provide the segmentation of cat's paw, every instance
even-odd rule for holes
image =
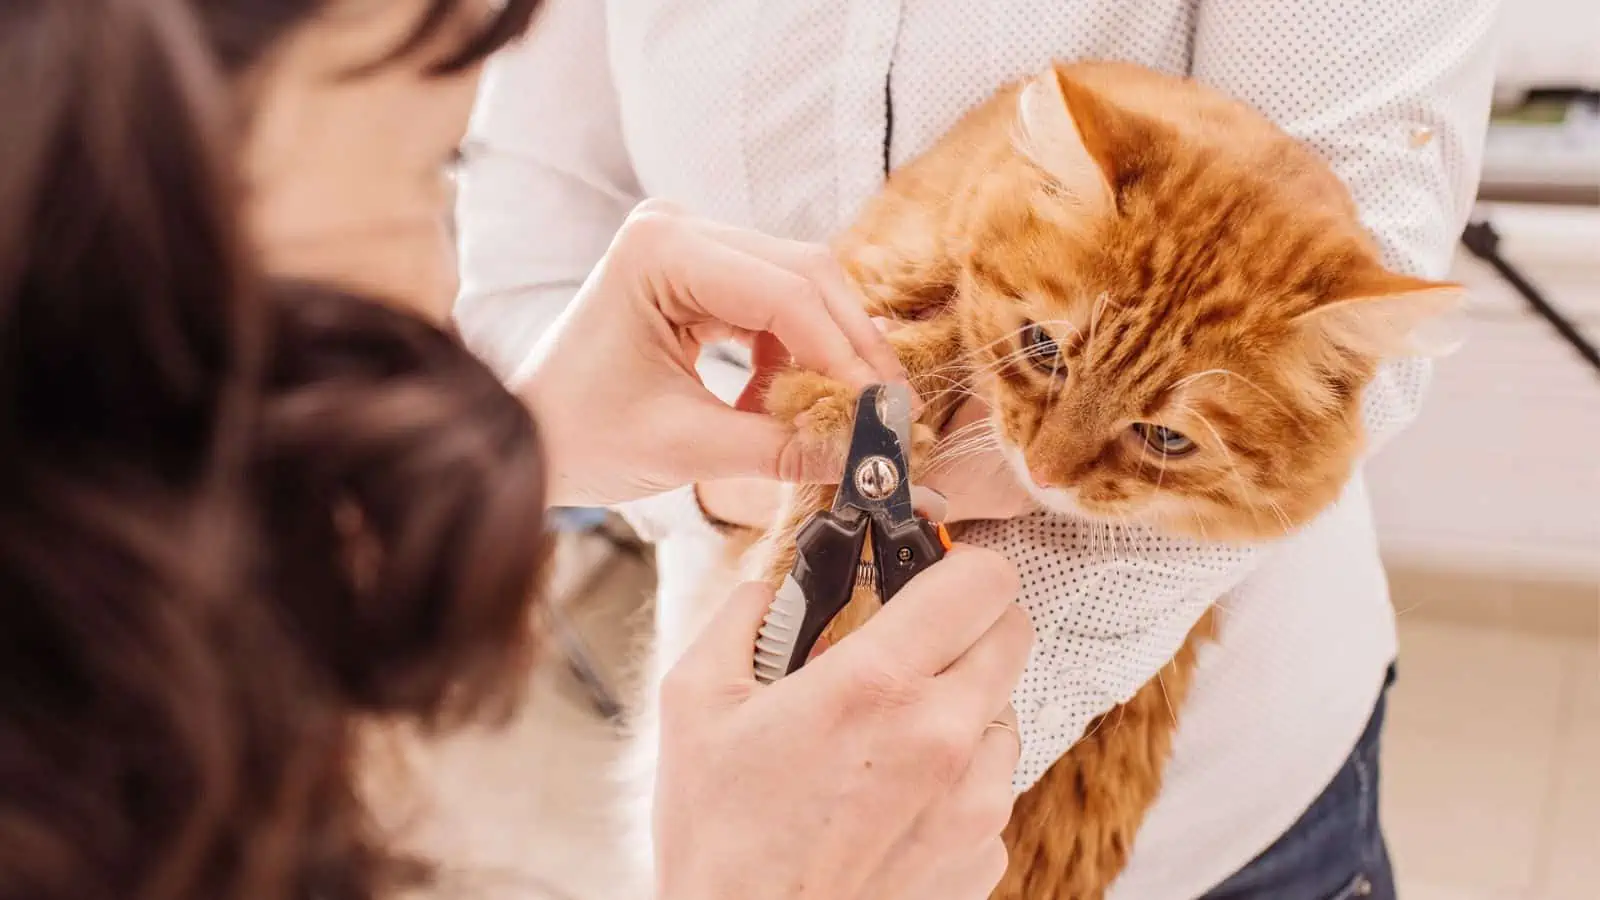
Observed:
[[[794,370],[777,375],[766,391],[765,402],[770,416],[796,428],[800,454],[809,459],[844,459],[851,434],[856,396],[856,392],[841,382],[810,372]]]
[[[797,419],[818,405],[831,406],[853,398],[853,392],[843,383],[813,372],[795,369],[781,372],[775,375],[765,392],[765,403],[768,413],[778,420],[787,424],[794,424]]]

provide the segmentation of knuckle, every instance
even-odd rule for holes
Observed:
[[[1029,652],[1036,638],[1036,632],[1028,615],[1021,607],[1013,603],[1003,611],[998,622],[1002,634],[1010,645],[1015,647],[1025,655]]]
[[[917,757],[924,760],[937,783],[948,785],[957,784],[970,766],[974,743],[956,718],[945,715],[927,715],[913,732],[914,736],[911,745]]]
[[[674,235],[684,226],[676,213],[655,206],[656,201],[647,200],[632,211],[619,231],[617,241],[619,247],[656,246],[673,239]]]
[[[973,790],[964,798],[958,808],[958,824],[964,834],[978,840],[993,839],[1004,831],[1011,817],[1013,803],[1009,785],[1004,785],[982,790]]]
[[[681,207],[674,203],[660,198],[648,198],[637,205],[630,216],[630,219],[644,217],[676,217],[682,214]]]
[[[842,270],[831,251],[827,247],[820,245],[809,245],[800,253],[800,268],[814,278],[833,280],[842,278]]]
[[[1009,604],[1016,599],[1020,591],[1020,578],[1015,566],[1004,556],[997,552],[984,548],[962,545],[958,554],[953,554],[954,559],[958,561],[960,575],[975,595],[983,598],[985,603],[998,603]]]
[[[658,688],[658,700],[663,718],[678,718],[694,708],[698,703],[700,692],[699,680],[695,677],[690,667],[681,663],[670,668],[660,681]]]
[[[818,283],[810,278],[803,278],[798,293],[797,299],[805,309],[822,311],[826,313],[827,308],[826,295]]]
[[[917,706],[924,692],[923,680],[913,672],[890,664],[883,660],[879,660],[866,668],[855,682],[851,697],[854,708],[878,712],[899,710]]]
[[[974,563],[980,567],[980,573],[990,590],[1005,597],[1008,602],[1015,599],[1020,591],[1020,576],[1015,566],[1005,556],[993,551],[983,550],[973,555]]]

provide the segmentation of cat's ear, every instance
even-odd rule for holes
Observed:
[[[1060,190],[1082,213],[1093,216],[1111,212],[1114,208],[1113,189],[1108,176],[1111,160],[1107,143],[1109,118],[1113,113],[1099,97],[1086,88],[1062,76],[1053,66],[1049,71],[1030,80],[1019,93],[1016,138],[1017,150],[1050,176]]]
[[[1431,281],[1393,273],[1381,269],[1353,281],[1342,290],[1340,296],[1299,317],[1299,324],[1343,349],[1366,357],[1383,358],[1408,355],[1441,356],[1453,351],[1455,342],[1426,334],[1460,307],[1465,295],[1464,287],[1456,283]]]

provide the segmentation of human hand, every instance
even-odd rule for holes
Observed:
[[[964,400],[941,434],[950,441],[945,450],[935,452],[935,463],[920,483],[940,494],[947,500],[949,512],[946,521],[951,523],[979,519],[1005,519],[1023,515],[1037,508],[1037,504],[1019,481],[1014,470],[1001,452],[988,404],[975,395]]]
[[[839,460],[814,458],[789,428],[759,413],[726,406],[699,382],[694,365],[705,342],[731,338],[751,341],[763,332],[772,335],[803,366],[854,385],[905,378],[894,353],[863,310],[860,299],[825,248],[735,229],[688,217],[661,203],[647,203],[634,212],[568,309],[545,338],[524,393],[540,418],[551,477],[550,498],[553,505],[607,505],[662,492],[699,480],[745,476],[792,481],[816,480],[839,466]]]
[[[753,645],[773,593],[760,584],[741,587],[665,679],[662,689],[662,731],[655,822],[659,898],[737,898],[753,900],[824,896],[833,900],[944,897],[981,900],[1003,875],[1007,858],[1000,838],[1013,802],[1010,778],[1020,750],[1007,702],[1029,654],[1032,628],[1015,602],[1018,576],[1002,556],[962,545],[917,577],[872,619],[795,674],[764,687],[753,678]]]
[[[1038,507],[1001,453],[997,441],[980,437],[983,429],[991,428],[989,407],[980,398],[970,397],[960,406],[942,434],[952,439],[954,454],[942,459],[936,455],[935,464],[917,486],[938,495],[940,513],[934,513],[936,520],[951,523],[979,519],[1003,519],[1023,515]],[[784,495],[779,482],[756,479],[715,480],[697,485],[697,496],[704,511],[717,519],[746,527],[762,527],[771,521]]]

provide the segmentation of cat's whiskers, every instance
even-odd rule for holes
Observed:
[[[964,425],[942,436],[942,441],[954,441],[974,434],[993,430],[992,424],[987,418]]]
[[[1138,554],[1133,533],[1137,526],[1131,516],[1125,513],[1119,513],[1119,518],[1122,523],[1122,534],[1126,543],[1127,551],[1125,558],[1135,558]]]
[[[1031,351],[1024,347],[1015,347],[1004,353],[995,355],[991,361],[980,367],[974,369],[974,374],[995,374],[1005,367],[1019,363],[1027,359]]]
[[[943,458],[929,465],[929,472],[947,472],[954,469],[965,460],[984,455],[982,450],[965,452],[959,455]]]
[[[982,446],[999,446],[998,436],[987,421],[966,426],[942,438],[935,449],[935,454],[951,450],[975,445]]]
[[[1292,410],[1280,399],[1251,379],[1227,368],[1215,368],[1186,376],[1176,381],[1172,386],[1172,390],[1176,391],[1193,383],[1201,378],[1220,375],[1231,377],[1237,379],[1260,394],[1284,413],[1293,418]]]
[[[1287,515],[1278,503],[1270,498],[1263,498],[1270,508],[1274,513],[1283,529],[1285,535],[1294,530]]]
[[[1166,706],[1173,725],[1177,727],[1177,721],[1176,714],[1165,685],[1164,678],[1164,669],[1157,672],[1157,682],[1160,689]]]
[[[1052,359],[1051,378],[1050,388],[1047,392],[1046,403],[1047,407],[1054,405],[1057,393],[1063,382],[1060,376],[1060,354],[1058,354]]]
[[[967,458],[979,456],[992,449],[998,449],[998,442],[988,435],[973,435],[956,444],[947,447],[943,445],[936,449],[928,463],[930,471],[946,469]]]
[[[1101,292],[1097,298],[1091,312],[1088,337],[1085,343],[1085,350],[1093,344],[1097,331],[1098,320],[1105,307],[1109,304],[1110,298],[1109,292]]]
[[[991,361],[977,368],[975,372],[993,373],[1008,365],[1026,358],[1033,351],[1029,347],[1022,345],[1018,339],[1033,325],[1050,326],[1061,326],[1071,330],[1074,335],[1081,333],[1077,325],[1066,319],[1051,319],[1036,321],[1019,326],[982,345],[968,351],[970,357],[974,358],[987,354],[994,354]],[[1000,344],[1016,343],[1004,353],[995,354],[994,347]]]
[[[1398,609],[1395,614],[1397,618],[1407,614],[1419,608],[1425,604],[1426,600],[1420,600],[1402,609]]]
[[[1031,325],[1052,326],[1064,326],[1076,334],[1080,332],[1075,324],[1066,319],[1051,319],[1034,321],[1007,332],[983,345],[970,351],[970,355],[975,357],[985,354],[994,354],[994,358],[978,370],[988,372],[997,371],[1000,367],[1025,358],[1033,352],[1032,348],[1023,344],[1018,340]],[[998,344],[1012,343],[1016,344],[1003,353],[995,354],[994,349]]]
[[[1158,493],[1161,489],[1164,481],[1164,475],[1167,468],[1167,463],[1170,456],[1163,447],[1160,461],[1158,465],[1158,474],[1155,489]]]
[[[1065,319],[1046,319],[1027,322],[1006,332],[984,344],[970,349],[969,354],[973,356],[987,352],[997,345],[1013,341],[1021,337],[1032,325],[1051,326],[1060,326],[1071,329],[1074,335],[1080,334],[1077,324]]]
[[[1209,419],[1191,408],[1189,412],[1208,429],[1228,463],[1230,475],[1235,481],[1241,492],[1241,497],[1245,502],[1245,507],[1250,511],[1253,520],[1259,523],[1259,508],[1253,501],[1253,492],[1243,476],[1234,457],[1219,432]]]
[[[940,371],[916,375],[911,379],[914,383],[928,381],[941,383],[947,387],[965,387],[967,381],[962,378],[956,378],[945,375]],[[919,391],[924,390],[924,385],[917,384]]]
[[[940,469],[966,458],[979,455],[986,451],[1000,448],[999,436],[994,429],[991,421],[986,418],[958,428],[942,438],[934,449],[929,461],[930,469]]]
[[[1109,712],[1096,716],[1090,729],[1078,739],[1078,744],[1087,741],[1097,733],[1109,717]]]
[[[919,387],[917,391],[922,400],[924,407],[935,407],[942,403],[946,398],[955,395],[970,395],[970,385],[963,381],[945,378],[946,386],[930,392],[924,388]]]

